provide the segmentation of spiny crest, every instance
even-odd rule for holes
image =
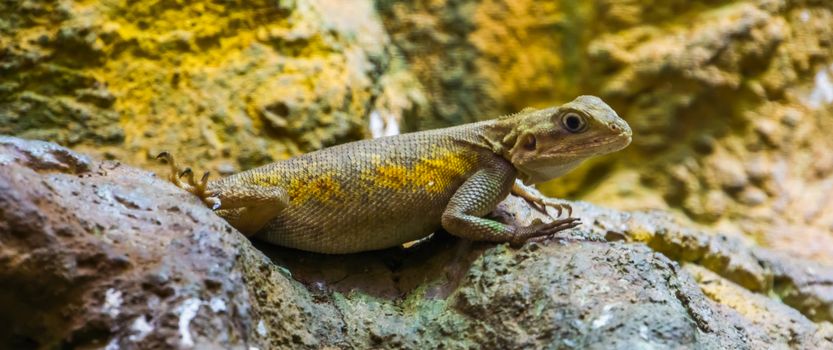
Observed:
[[[520,111],[515,113],[504,115],[497,118],[499,120],[503,120],[512,118],[516,116],[534,111],[538,110],[537,109],[532,107],[526,107]]]

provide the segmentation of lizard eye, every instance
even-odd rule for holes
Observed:
[[[561,121],[564,128],[573,133],[577,133],[582,132],[586,129],[587,123],[583,117],[575,113],[568,113],[563,117]]]

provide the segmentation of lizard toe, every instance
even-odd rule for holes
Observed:
[[[565,218],[567,219],[556,220],[546,223],[538,223],[534,222],[531,225],[523,227],[517,227],[515,237],[512,241],[513,244],[521,244],[533,238],[545,236],[550,236],[561,231],[575,227],[581,224],[580,219],[578,218]]]

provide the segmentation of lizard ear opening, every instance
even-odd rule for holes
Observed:
[[[530,134],[525,136],[524,135],[525,139],[523,145],[524,149],[525,149],[529,151],[533,151],[535,150],[537,146],[537,142],[535,136]]]

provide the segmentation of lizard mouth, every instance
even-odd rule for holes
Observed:
[[[631,143],[632,139],[631,135],[623,132],[623,133],[613,136],[593,139],[589,142],[578,145],[572,145],[563,149],[558,150],[554,153],[563,155],[566,154],[580,156],[586,156],[601,155],[618,151],[623,149]]]
[[[602,155],[618,151],[628,146],[631,142],[631,134],[624,132],[614,136],[604,137],[598,137],[587,142],[572,146],[554,150],[550,152],[540,154],[526,161],[516,162],[520,174],[519,178],[526,184],[536,183],[551,180],[567,173],[579,165],[584,160],[594,156]]]

